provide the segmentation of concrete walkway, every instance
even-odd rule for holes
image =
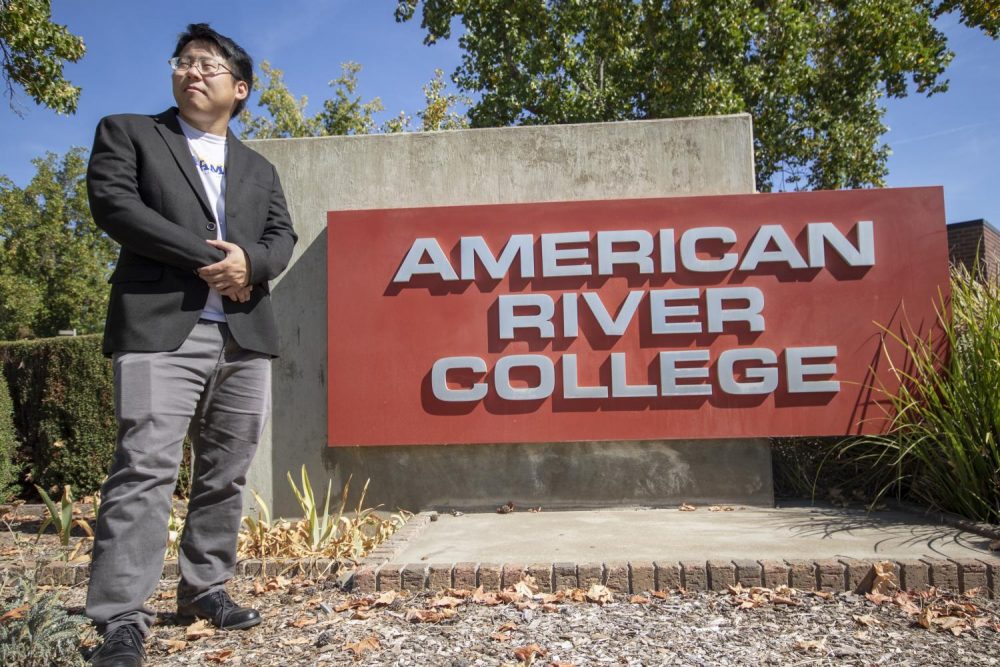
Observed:
[[[893,560],[923,558],[990,558],[989,538],[970,533],[905,512],[885,511],[868,514],[864,511],[826,507],[790,506],[775,509],[749,508],[714,512],[703,506],[691,511],[660,509],[546,512],[517,511],[507,514],[442,514],[411,539],[393,560],[404,563],[453,561],[526,562],[645,560],[789,559],[878,558]]]
[[[351,577],[354,590],[439,590],[450,587],[496,589],[512,585],[526,575],[532,575],[543,591],[603,584],[620,593],[675,589],[724,591],[731,585],[778,587],[785,584],[802,590],[865,591],[874,579],[876,562],[891,561],[898,585],[908,591],[934,587],[1000,599],[1000,552],[990,551],[991,540],[998,537],[992,527],[979,526],[976,533],[917,514],[901,511],[882,511],[870,514],[860,510],[818,506],[788,505],[777,508],[697,508],[693,511],[657,509],[459,514],[421,513],[369,555]]]

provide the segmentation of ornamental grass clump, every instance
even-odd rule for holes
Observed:
[[[937,341],[917,336],[901,337],[885,330],[905,351],[906,360],[889,359],[892,371],[901,384],[899,390],[889,396],[892,420],[886,435],[857,438],[842,444],[837,457],[852,457],[871,466],[872,475],[885,478],[879,493],[893,492],[902,497],[976,520],[1000,524],[1000,338],[1000,281],[983,279],[978,272],[959,267],[952,270],[950,308],[938,307],[938,320],[941,336]]]
[[[257,517],[245,516],[238,543],[238,552],[242,558],[323,558],[358,561],[405,524],[412,513],[402,511],[386,516],[379,515],[376,508],[364,508],[364,502],[369,484],[367,480],[354,509],[348,510],[350,479],[343,485],[337,510],[331,513],[332,480],[328,485],[322,505],[317,500],[304,465],[301,471],[301,489],[288,473],[288,479],[302,511],[303,518],[297,521],[281,519],[272,522],[270,510],[258,494],[252,491],[258,507]]]

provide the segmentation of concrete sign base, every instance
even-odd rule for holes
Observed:
[[[773,503],[768,440],[613,442],[513,445],[326,448],[327,338],[327,211],[338,210],[750,193],[754,191],[752,127],[748,114],[705,118],[304,139],[256,141],[251,146],[272,161],[279,171],[300,241],[288,270],[272,287],[283,350],[274,365],[272,414],[248,481],[277,515],[294,516],[299,510],[285,475],[306,466],[317,491],[331,478],[336,489],[353,474],[355,493],[371,478],[366,506],[381,504],[384,508],[490,510],[508,501],[548,509],[672,505],[687,502],[769,505]]]

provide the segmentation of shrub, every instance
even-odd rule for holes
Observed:
[[[14,425],[22,437],[19,450],[13,459],[29,462],[31,480],[50,491],[70,484],[81,495],[88,495],[98,490],[111,462],[117,433],[117,425],[114,413],[113,369],[111,363],[101,352],[101,336],[93,335],[0,343],[0,365],[10,381],[8,398],[12,401]],[[189,441],[185,440],[183,458],[174,494],[187,497],[190,485],[191,450]],[[4,468],[3,399],[0,395],[0,501]]]
[[[8,502],[16,497],[19,490],[17,483],[21,467],[17,462],[18,444],[13,422],[13,414],[12,405],[5,377],[0,368],[0,503]]]
[[[61,606],[56,593],[52,590],[39,596],[37,587],[29,575],[7,572],[0,574],[0,616],[5,620],[0,625],[0,664],[10,667],[47,667],[51,665],[84,665],[79,649],[79,632],[87,622],[83,617],[69,616]]]
[[[894,358],[892,368],[902,386],[890,399],[893,417],[889,431],[883,436],[857,438],[842,445],[839,458],[849,457],[870,467],[873,475],[887,478],[879,492],[891,492],[980,521],[1000,522],[1000,352],[1000,282],[979,280],[963,266],[952,270],[951,308],[940,308],[939,322],[944,340],[932,341],[916,336],[896,337],[906,350],[906,365]]]
[[[83,336],[0,343],[0,359],[10,383],[10,396],[13,402],[15,426],[22,437],[22,454],[29,463],[31,479],[45,489],[71,485],[84,496],[98,489],[112,456],[116,433],[113,405],[113,380],[110,362],[101,354],[101,336]]]

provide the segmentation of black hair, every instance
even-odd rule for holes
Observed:
[[[233,40],[215,31],[206,23],[196,23],[188,25],[185,31],[179,35],[176,47],[172,55],[176,58],[190,41],[206,41],[214,44],[224,57],[231,69],[237,81],[244,81],[251,90],[253,85],[253,61],[247,52]],[[232,118],[239,114],[245,106],[247,98],[238,101],[231,115]]]

